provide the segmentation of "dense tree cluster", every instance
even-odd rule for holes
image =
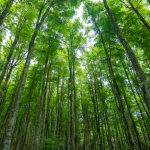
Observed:
[[[78,0],[0,0],[0,150],[150,150],[150,43],[150,0],[136,0]],[[79,7],[83,9],[81,17],[77,17],[76,13]]]

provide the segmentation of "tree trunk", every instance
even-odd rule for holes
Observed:
[[[88,113],[87,109],[87,105],[85,103],[84,105],[83,98],[83,93],[82,88],[80,94],[81,98],[81,102],[82,114],[84,122],[84,139],[83,146],[83,150],[88,150],[91,148],[89,147],[90,145],[89,137],[90,138],[89,136],[90,135],[89,132],[90,134],[89,126]]]
[[[10,149],[11,141],[13,133],[15,126],[17,115],[18,115],[19,105],[21,98],[22,94],[26,79],[32,56],[34,45],[35,39],[37,35],[38,31],[44,20],[48,12],[49,8],[49,6],[43,15],[41,19],[42,12],[44,8],[44,6],[42,6],[39,12],[38,18],[37,20],[35,29],[30,41],[29,46],[28,52],[26,60],[21,76],[17,89],[15,98],[14,99],[15,104],[12,106],[8,119],[8,125],[5,137],[4,143],[3,150],[8,150]]]
[[[8,66],[11,60],[13,53],[15,47],[19,39],[19,37],[20,36],[16,35],[13,43],[10,49],[9,53],[7,57],[6,63],[4,65],[2,72],[0,76],[0,86],[1,86],[3,79],[8,68]]]
[[[49,89],[48,94],[47,107],[46,115],[45,120],[45,136],[46,138],[50,138],[50,126],[49,128],[50,124],[50,118],[49,120],[50,114],[50,106],[51,98],[53,90],[53,84],[50,84],[49,82]]]
[[[72,61],[72,56],[71,52],[72,53],[70,49],[68,49],[68,58],[69,72],[70,76],[69,77],[68,90],[69,106],[69,114],[70,112],[69,117],[69,140],[68,138],[69,142],[68,149],[76,150],[75,149],[75,145],[74,141],[75,143],[74,139],[75,135],[74,134],[74,123],[73,116],[74,112],[72,111],[74,111],[73,106],[73,76],[72,72],[73,74]]]
[[[150,114],[150,89],[149,87],[147,78],[138,61],[138,60],[130,46],[124,37],[121,31],[121,29],[120,29],[114,16],[108,5],[106,0],[103,0],[104,6],[107,11],[108,14],[111,20],[113,26],[117,34],[118,38],[125,49],[128,56],[131,62],[133,67],[140,82],[140,84],[142,91],[144,100],[146,105],[149,112]]]
[[[28,127],[29,129],[30,120],[31,106],[32,108],[31,104],[34,88],[32,87],[35,87],[36,75],[37,70],[35,69],[33,73],[33,80],[31,81],[29,90],[28,95],[27,110],[26,114],[24,115],[23,115],[22,119],[23,117],[22,125],[20,125],[21,127],[21,133],[19,133],[19,137],[20,137],[18,141],[17,148],[18,150],[22,149],[22,150],[24,149],[27,135]]]
[[[26,20],[24,16],[23,19],[19,20],[16,31],[16,34],[13,42],[10,48],[9,55],[8,53],[7,59],[2,70],[2,72],[0,76],[0,87],[2,84],[2,82],[4,78],[8,67],[10,63],[13,56],[14,51],[16,46],[18,42],[20,37],[20,33],[22,29],[23,25]]]
[[[131,148],[134,149],[133,146],[134,148],[134,143],[132,139],[132,137],[130,131],[130,127],[128,123],[128,121],[125,114],[126,114],[124,106],[123,99],[121,92],[116,80],[112,66],[111,59],[108,53],[108,51],[103,38],[102,33],[101,35],[100,30],[98,30],[99,32],[99,36],[103,45],[103,47],[105,51],[107,62],[109,70],[109,73],[112,79],[112,91],[117,100],[116,105],[117,107],[121,118],[124,123],[125,130],[126,136],[127,139],[130,144]]]
[[[98,142],[98,149],[101,150],[103,149],[102,140],[101,132],[100,127],[100,123],[98,111],[97,106],[98,105],[97,102],[95,93],[92,85],[89,84],[89,87],[91,98],[93,105],[94,113],[95,125],[96,129],[94,130],[96,130],[96,134],[98,138],[98,139],[95,140]]]
[[[10,76],[12,72],[14,67],[14,62],[15,60],[14,57],[10,65],[8,72],[6,76],[6,78],[3,85],[2,86],[2,91],[0,93],[0,107],[4,105],[3,104],[7,91],[8,87],[8,82],[10,78]]]
[[[128,0],[128,2],[130,5],[132,9],[136,14],[140,20],[149,32],[150,32],[150,26],[149,25],[140,13],[137,8],[135,8],[131,1],[132,0]]]
[[[0,15],[0,27],[2,25],[3,21],[7,15],[10,9],[13,4],[14,0],[8,0],[7,4],[5,8],[1,14]]]

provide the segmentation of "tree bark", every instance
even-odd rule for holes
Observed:
[[[69,73],[70,75],[69,76],[68,91],[69,107],[69,114],[70,112],[69,117],[69,134],[68,141],[69,139],[68,143],[69,141],[68,149],[76,150],[75,149],[75,145],[74,141],[75,143],[74,139],[75,135],[74,134],[74,122],[73,117],[74,119],[73,114],[74,116],[73,101],[73,73],[72,60],[72,56],[71,52],[72,54],[71,50],[73,49],[70,50],[68,47],[68,59]],[[69,47],[72,48],[71,46]]]
[[[144,100],[146,105],[149,112],[150,114],[150,89],[149,87],[147,78],[138,61],[138,60],[130,46],[124,37],[121,31],[121,29],[120,29],[114,16],[113,13],[109,7],[106,0],[103,0],[104,6],[111,20],[113,26],[117,34],[118,38],[125,49],[128,56],[131,62],[134,69],[139,80],[142,91],[143,97]]]
[[[7,4],[5,8],[1,14],[0,15],[0,27],[3,23],[3,21],[7,15],[10,9],[13,4],[14,0],[8,0]]]
[[[47,14],[49,10],[49,6],[43,15],[42,17],[41,17],[43,9],[44,9],[44,6],[42,6],[39,12],[38,18],[37,20],[35,29],[30,41],[29,45],[28,52],[26,60],[21,76],[17,89],[15,98],[14,99],[15,104],[12,106],[8,119],[8,125],[5,137],[4,142],[3,150],[8,150],[10,149],[11,141],[13,133],[15,126],[17,115],[18,115],[19,105],[21,98],[22,94],[26,79],[32,56],[34,45],[35,40],[38,33],[38,31],[44,20],[47,15]]]
[[[100,38],[103,45],[103,49],[104,48],[107,61],[108,69],[109,69],[109,73],[112,79],[112,91],[117,100],[116,105],[118,109],[120,116],[124,124],[125,129],[126,137],[129,143],[131,148],[134,149],[133,146],[134,148],[134,140],[133,142],[132,137],[130,131],[130,126],[126,117],[125,107],[124,106],[122,94],[119,87],[115,77],[111,61],[111,59],[108,53],[107,47],[106,47],[104,39],[101,33],[100,32],[99,28],[98,27],[99,37]]]
[[[149,25],[140,13],[137,8],[135,8],[132,2],[130,1],[132,0],[128,0],[128,2],[130,5],[132,9],[136,14],[137,16],[146,28],[150,33],[150,26]]]

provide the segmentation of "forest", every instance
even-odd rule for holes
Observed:
[[[0,150],[150,150],[150,0],[0,0]]]

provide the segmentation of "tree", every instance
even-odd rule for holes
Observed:
[[[2,25],[3,21],[7,15],[13,4],[14,0],[8,0],[8,1],[5,8],[4,9],[0,15],[0,27]]]
[[[137,75],[140,82],[141,88],[143,93],[143,97],[145,102],[147,106],[148,111],[150,111],[150,106],[149,102],[150,96],[150,92],[148,83],[148,79],[147,78],[138,61],[138,60],[130,46],[124,37],[116,21],[116,19],[115,19],[113,14],[108,5],[106,0],[103,1],[103,2],[108,14],[109,14],[109,15],[111,19],[112,25],[113,25],[118,37],[118,38],[122,44],[125,49],[127,54],[129,58],[132,63],[133,67],[136,72]]]
[[[5,9],[5,16],[2,21],[0,39],[1,37],[0,50],[0,150],[67,150],[144,150],[150,149],[150,126],[149,99],[148,95],[149,89],[150,72],[149,61],[150,56],[148,52],[149,44],[149,33],[142,20],[149,24],[148,1],[132,1],[114,0],[94,1],[88,0],[84,1],[70,0],[57,1],[49,0],[36,0],[14,1],[9,5],[11,1],[2,1],[0,8],[2,14]],[[138,16],[138,12],[142,17],[142,19]]]

